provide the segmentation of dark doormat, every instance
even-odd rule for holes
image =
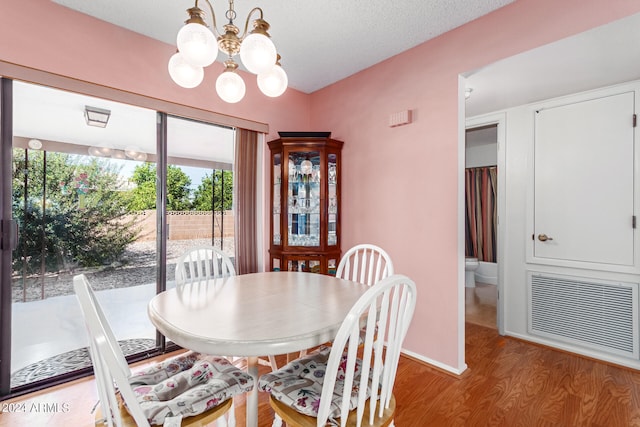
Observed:
[[[41,380],[87,367],[92,366],[90,355],[87,347],[84,347],[57,355],[29,365],[15,372],[11,376],[11,388]],[[149,350],[155,348],[155,339],[128,339],[119,341],[119,344],[125,356]]]

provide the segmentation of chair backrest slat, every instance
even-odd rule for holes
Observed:
[[[343,256],[340,261],[336,270],[336,277],[347,279],[371,286],[383,279],[394,274],[393,264],[389,255],[380,247],[370,244],[359,244],[349,249]]]
[[[370,250],[368,265],[367,285],[371,286],[376,277],[379,272],[380,267],[380,260],[376,261],[376,253],[374,250]],[[374,276],[373,270],[375,265],[376,271],[376,275]]]
[[[317,426],[325,426],[331,412],[331,398],[334,394],[343,396],[340,402],[340,420],[342,426],[346,425],[353,390],[356,406],[357,426],[361,426],[366,415],[370,424],[389,407],[402,344],[414,313],[416,300],[416,286],[412,280],[402,275],[393,275],[374,284],[353,306],[343,322],[333,342],[326,369],[318,413]],[[360,352],[362,358],[359,367],[360,382],[353,388],[357,358]],[[336,381],[336,377],[343,377],[344,390],[334,390],[341,383]],[[369,399],[370,414],[364,414],[364,402]],[[362,330],[364,328],[364,346],[360,346]],[[342,359],[346,353],[346,362]]]
[[[348,349],[348,355],[347,362],[345,366],[345,371],[350,373],[355,371],[358,348],[358,338],[360,333],[358,324],[353,324],[351,330]],[[344,393],[341,404],[341,414],[348,414],[350,409],[351,393]],[[353,390],[354,375],[345,375],[344,390]],[[346,426],[346,417],[343,417],[342,426]]]
[[[359,387],[360,390],[368,386],[370,372],[372,368],[371,363],[371,359],[374,348],[374,337],[375,331],[372,327],[365,331],[364,346],[362,356],[362,372]],[[364,413],[367,395],[363,393],[358,395],[357,414],[357,419],[362,419],[365,414]],[[376,307],[369,307],[369,311],[367,323],[376,321]],[[373,423],[375,407],[377,402],[370,402],[369,424]],[[370,384],[373,388],[377,387],[377,379]]]
[[[400,348],[391,347],[387,349],[388,353],[386,356],[390,362],[385,368],[383,373],[382,386],[380,393],[380,414],[383,410],[390,400],[395,374],[395,366],[397,366]],[[396,339],[396,335],[402,328],[402,324],[398,323],[399,317],[399,311],[405,302],[404,293],[402,289],[396,288],[391,290],[392,295],[390,295],[391,301],[389,305],[389,310],[388,339],[392,341]]]

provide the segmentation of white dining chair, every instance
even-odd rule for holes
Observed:
[[[372,244],[359,244],[349,249],[342,257],[336,269],[336,277],[355,281],[370,286],[385,278],[394,274],[394,270],[392,261],[389,255],[381,248]]]
[[[219,277],[226,277],[236,275],[236,270],[229,256],[221,250],[210,245],[203,245],[190,248],[183,254],[179,258],[176,263],[175,272],[176,287],[185,283]]]
[[[232,261],[226,253],[219,249],[209,245],[203,245],[194,247],[189,249],[177,259],[175,273],[176,287],[180,287],[187,283],[194,283],[199,282],[203,283],[208,279],[229,277],[236,275],[236,271]],[[262,365],[269,366],[273,370],[277,369],[277,365],[275,356],[268,356],[268,360],[259,357],[258,362]],[[246,360],[246,358],[231,358],[233,363],[238,363]]]
[[[255,382],[251,376],[234,366],[227,359],[220,357],[202,356],[192,351],[150,366],[134,374],[130,369],[93,291],[85,275],[74,276],[74,289],[80,305],[89,337],[89,352],[92,360],[101,409],[96,415],[96,425],[146,427],[152,425],[167,425],[171,422],[185,426],[200,426],[216,421],[218,426],[235,426],[233,396],[252,391]],[[229,416],[228,422],[224,414]]]
[[[402,275],[395,275],[386,278],[372,286],[352,307],[339,329],[331,347],[320,347],[307,355],[289,363],[278,370],[261,376],[258,382],[259,390],[270,393],[270,404],[276,415],[273,426],[281,426],[283,420],[288,426],[319,427],[328,425],[353,426],[383,426],[392,425],[396,406],[393,390],[402,344],[413,316],[416,302],[416,286],[412,280]],[[360,332],[363,321],[366,334],[363,348],[359,345]]]
[[[394,270],[392,261],[389,255],[381,248],[372,244],[359,244],[347,250],[340,260],[336,272],[336,277],[358,282],[370,286],[385,278],[394,274]],[[298,354],[301,357],[307,354],[307,350],[303,350]]]

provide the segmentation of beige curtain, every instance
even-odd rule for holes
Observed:
[[[242,129],[237,129],[236,134],[234,172],[235,232],[236,239],[235,246],[235,266],[238,274],[258,272],[257,249],[257,216],[256,212],[258,132]]]

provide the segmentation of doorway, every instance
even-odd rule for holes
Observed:
[[[497,261],[496,257],[497,243],[497,134],[497,124],[466,129],[465,136],[465,322],[476,324],[497,329]]]
[[[504,127],[504,113],[467,120],[465,135],[465,267],[465,321],[493,328],[503,334],[503,309],[501,302],[504,292],[501,280],[503,268],[502,261],[502,226],[499,219],[504,216],[504,176],[498,172],[504,169]]]

